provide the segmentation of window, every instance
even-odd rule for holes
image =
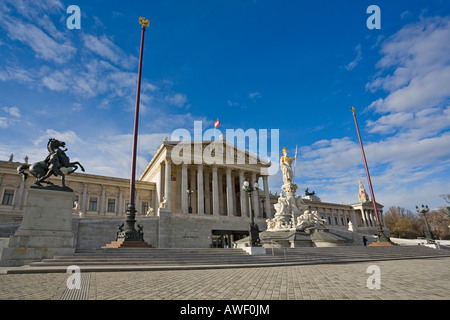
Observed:
[[[142,202],[141,205],[141,214],[144,215],[147,213],[148,209],[148,202]]]
[[[110,212],[115,212],[115,199],[108,199],[107,211]]]
[[[97,211],[97,197],[90,197],[89,204],[89,211]]]
[[[12,205],[13,203],[14,194],[14,190],[9,189],[5,189],[5,191],[3,197],[2,204],[5,205]]]

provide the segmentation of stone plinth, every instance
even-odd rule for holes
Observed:
[[[388,241],[384,242],[373,242],[367,246],[393,246],[395,245],[391,242],[387,242]]]
[[[112,241],[111,243],[107,244],[104,246],[101,247],[103,248],[152,248],[152,246],[143,241]]]
[[[70,255],[75,253],[75,238],[72,229],[72,210],[74,198],[73,192],[58,191],[34,188],[30,188],[28,195],[26,208],[21,225],[14,235],[10,237],[9,243],[8,247],[3,249],[0,263],[1,266],[19,266],[44,259],[51,258],[56,255]]]
[[[255,247],[241,247],[241,249],[242,249],[248,253],[250,255],[265,255],[266,253],[266,248],[262,247],[263,246],[257,247],[253,246]]]

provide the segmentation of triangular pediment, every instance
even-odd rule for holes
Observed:
[[[210,165],[212,160],[218,160],[222,159],[222,161],[217,161],[221,164],[251,164],[260,166],[269,167],[271,164],[270,160],[266,160],[248,151],[238,147],[224,140],[220,140],[216,141],[164,141],[163,143],[173,161],[175,157],[182,157],[186,156],[181,152],[190,152],[190,159],[197,164],[199,159],[202,159]]]

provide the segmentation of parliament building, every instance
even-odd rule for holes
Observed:
[[[271,163],[235,146],[224,139],[217,141],[189,142],[169,141],[165,139],[136,182],[135,202],[137,211],[136,216],[137,223],[143,226],[145,241],[154,247],[163,248],[198,248],[223,247],[224,236],[228,237],[231,247],[235,241],[248,236],[251,209],[261,232],[266,229],[266,220],[273,218],[278,197],[269,190],[269,168]],[[73,231],[76,236],[76,249],[80,251],[98,248],[116,239],[117,228],[125,219],[129,195],[129,179],[110,177],[76,172],[66,176],[66,184],[74,191]],[[301,197],[310,210],[317,211],[320,217],[326,221],[327,227],[344,232],[355,232],[372,235],[376,233],[376,222],[373,206],[360,181],[358,197],[355,190],[355,204],[340,204],[324,202],[314,194],[307,193]],[[18,228],[26,208],[28,191],[35,178],[31,176],[23,182],[16,169],[22,162],[15,162],[12,155],[9,161],[0,161],[0,238],[7,238]],[[241,188],[245,180],[259,183],[259,189],[250,195]],[[384,226],[383,206],[377,203],[377,208]],[[53,183],[60,185],[60,178],[50,178]]]

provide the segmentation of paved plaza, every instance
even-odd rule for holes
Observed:
[[[450,275],[449,271],[450,257],[439,258],[331,264],[243,268],[193,270],[118,272],[96,272],[84,273],[81,269],[81,289],[68,289],[67,280],[71,275],[63,273],[19,274],[0,274],[0,298],[4,300],[48,300],[75,299],[104,300],[219,300],[315,300],[319,299],[334,300],[340,299],[349,300],[374,300],[447,299],[450,291]],[[367,288],[375,283],[372,278],[375,274],[369,266],[378,267],[380,288]]]

